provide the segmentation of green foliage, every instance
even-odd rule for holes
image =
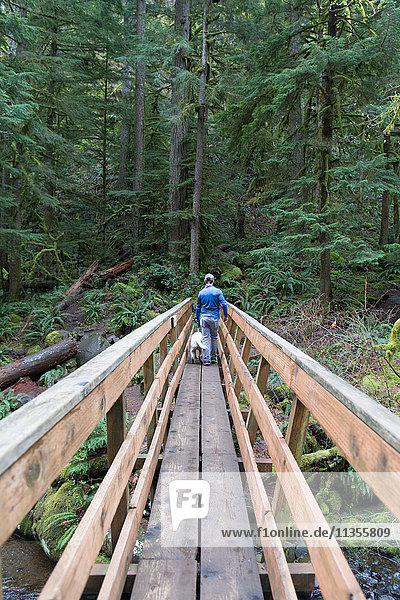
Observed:
[[[44,534],[56,527],[62,528],[63,532],[57,541],[54,548],[55,552],[62,552],[74,533],[79,523],[79,518],[76,512],[65,511],[53,514],[46,518],[44,525]]]
[[[30,343],[38,340],[42,340],[55,329],[60,328],[64,328],[64,321],[62,316],[53,314],[47,309],[37,308],[32,311],[31,320],[25,332],[25,337]]]
[[[68,373],[67,369],[64,365],[59,365],[40,376],[39,383],[46,387],[50,387],[56,383],[60,379]]]
[[[395,354],[400,351],[400,318],[394,324],[391,333],[389,342],[386,346],[386,358],[388,362],[391,362]]]
[[[105,310],[105,304],[104,302],[106,294],[103,290],[94,289],[86,292],[84,300],[82,306],[84,313],[84,319],[87,324],[93,324],[99,322],[103,318]]]
[[[104,417],[92,432],[84,443],[75,454],[63,471],[65,477],[77,476],[84,477],[88,472],[91,465],[90,458],[96,455],[101,450],[105,449],[107,444],[107,429],[106,420]]]
[[[19,407],[20,403],[19,400],[19,396],[12,390],[5,392],[0,392],[0,420],[6,417]]]
[[[9,316],[2,316],[0,319],[0,341],[4,342],[10,339],[14,335],[18,328],[18,325],[15,323],[13,323]]]

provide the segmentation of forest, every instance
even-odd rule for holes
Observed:
[[[336,315],[348,312],[375,333],[375,321],[387,320],[379,339],[388,338],[400,301],[399,149],[398,145],[400,6],[396,0],[233,0],[219,1],[71,0],[1,1],[0,121],[1,189],[0,247],[2,363],[21,356],[32,343],[43,343],[45,336],[66,320],[60,303],[67,288],[94,262],[101,266],[80,298],[81,321],[93,324],[107,316],[115,333],[125,333],[145,320],[146,309],[156,311],[201,288],[201,273],[213,271],[227,298],[242,309],[279,327],[291,316],[314,312],[318,321],[330,316],[330,326],[340,325]],[[131,276],[120,281],[103,277],[107,269],[129,260]],[[377,318],[375,308],[387,309]],[[342,331],[350,330],[345,316]]]
[[[374,352],[388,341],[391,325],[399,314],[400,238],[399,209],[400,180],[399,123],[400,3],[396,0],[224,0],[165,0],[34,0],[1,2],[0,123],[1,188],[0,195],[0,277],[1,361],[3,365],[41,346],[51,331],[73,325],[107,323],[107,330],[122,336],[151,316],[201,288],[203,272],[213,272],[227,299],[316,355],[325,364],[346,377],[346,370],[324,342],[315,346],[306,326],[347,339],[359,325],[362,345]],[[95,262],[94,272],[70,315],[62,301],[67,288]],[[108,277],[107,270],[127,261],[128,267],[121,279]]]

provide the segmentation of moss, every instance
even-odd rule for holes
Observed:
[[[40,351],[41,349],[40,345],[35,345],[27,350],[26,354],[27,356],[32,355]]]
[[[156,311],[148,309],[149,310],[146,310],[144,314],[145,320],[146,321],[147,321],[151,320],[159,315]]]
[[[45,342],[46,346],[51,346],[63,340],[64,339],[62,333],[58,331],[53,331],[48,334],[47,334],[45,338]]]
[[[76,491],[76,484],[72,481],[67,481],[61,485],[58,489],[49,488],[36,505],[33,510],[33,532],[35,536],[40,542],[43,548],[50,558],[57,560],[60,558],[62,551],[59,547],[59,541],[71,525],[71,521],[77,520],[77,517],[65,518],[65,520],[59,518],[63,513],[67,514],[75,515],[79,506],[79,498]]]
[[[96,564],[106,564],[110,563],[111,558],[102,553],[100,553],[96,559]]]
[[[337,447],[333,446],[332,448],[320,450],[312,453],[303,455],[301,461],[301,470],[305,472],[317,470],[320,471],[341,471],[345,467],[346,461],[341,455]]]
[[[9,316],[10,322],[13,324],[18,325],[22,323],[23,319],[22,317],[15,313],[10,313]]]
[[[18,530],[21,535],[27,538],[33,538],[33,511],[29,511],[28,513],[21,522],[18,526]]]
[[[220,280],[221,278],[221,283],[230,283],[235,281],[239,281],[243,278],[243,274],[242,270],[238,267],[234,265],[229,265],[228,267],[224,268],[224,272],[223,270]]]
[[[394,324],[390,337],[389,342],[386,346],[386,359],[391,362],[395,354],[400,351],[400,318]]]

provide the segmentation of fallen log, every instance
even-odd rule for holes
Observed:
[[[75,339],[69,338],[41,351],[0,367],[0,389],[3,389],[17,381],[22,377],[29,376],[35,376],[43,374],[48,370],[73,358],[78,353],[78,345]]]
[[[99,260],[95,260],[87,269],[75,282],[67,291],[64,296],[64,298],[76,292],[86,280],[88,280],[92,274],[96,271],[100,264]]]
[[[63,311],[80,298],[83,292],[84,291],[78,288],[77,290],[68,296],[63,299],[55,308],[55,313],[61,312]]]
[[[63,299],[55,308],[55,312],[61,312],[64,310],[74,302],[76,301],[77,297],[81,292],[81,287],[91,276],[99,267],[100,261],[96,260],[86,270],[72,285],[66,292]]]
[[[119,274],[124,272],[130,268],[136,259],[137,258],[132,258],[120,264],[119,264],[104,271],[99,274],[102,279],[108,279],[113,277]]]

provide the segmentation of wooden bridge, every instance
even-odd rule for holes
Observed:
[[[284,495],[296,523],[311,523],[329,527],[299,468],[310,412],[395,517],[400,519],[400,419],[241,311],[230,305],[227,327],[221,321],[219,343],[220,366],[187,365],[188,341],[192,328],[192,304],[190,298],[131,333],[0,423],[0,544],[4,543],[105,414],[107,421],[109,469],[96,494],[40,595],[41,600],[79,599],[84,590],[98,593],[98,599],[116,599],[128,591],[133,599],[260,599],[271,593],[274,598],[297,598],[296,590],[313,590],[316,577],[324,598],[338,600],[365,598],[337,542],[321,540],[319,546],[309,545],[310,564],[288,564],[279,537],[263,546],[264,563],[258,564],[254,547],[201,547],[201,538],[207,533],[208,519],[186,521],[186,526],[197,543],[173,548],[161,544],[160,473],[246,472],[255,519],[260,527],[276,528],[274,514]],[[272,368],[295,393],[285,440],[268,408],[263,395]],[[145,398],[128,433],[125,428],[124,389],[143,366]],[[247,512],[243,487],[236,483],[210,496],[210,516],[217,516],[234,499],[239,511]],[[152,508],[139,564],[130,564],[145,506],[151,493]],[[279,481],[272,508],[259,473],[273,469],[278,473]],[[110,565],[94,564],[110,527],[113,552]],[[253,444],[259,429],[272,459],[256,461]],[[253,346],[260,357],[256,380],[246,366]],[[133,470],[142,469],[132,496],[128,495],[128,480]],[[243,389],[250,404],[248,415],[240,409],[238,398]],[[387,485],[381,486],[373,474],[390,471]],[[139,454],[147,436],[147,454]],[[160,367],[155,371],[155,353],[159,354]],[[281,476],[287,473],[296,475],[289,478]]]

